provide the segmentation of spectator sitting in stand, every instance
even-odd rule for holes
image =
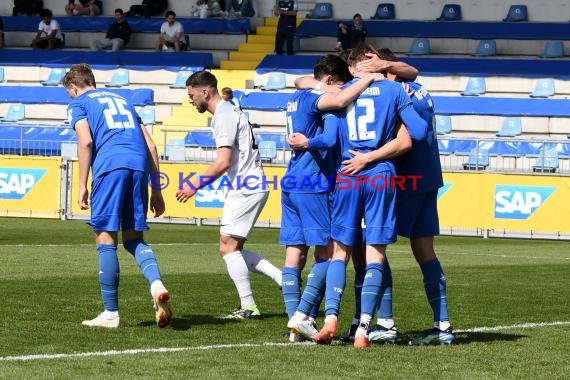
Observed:
[[[133,17],[142,16],[146,17],[157,16],[161,15],[167,8],[168,4],[167,0],[142,0],[142,5],[132,5],[129,10],[126,14],[126,17]]]
[[[174,49],[177,53],[185,50],[186,45],[184,41],[184,29],[182,24],[175,20],[176,16],[175,12],[171,10],[166,12],[166,21],[161,25],[159,38],[156,45],[156,51],[160,51],[162,50],[167,51],[170,49]]]
[[[339,23],[339,28],[338,32],[337,43],[334,50],[340,51],[346,49],[350,49],[355,47],[361,43],[365,41],[367,34],[367,29],[362,23],[362,19],[361,15],[357,13],[353,17],[353,25],[347,25],[343,23]]]
[[[39,14],[43,7],[43,0],[14,0],[13,16],[24,15],[30,16],[34,15]]]
[[[104,39],[90,40],[90,49],[94,51],[98,51],[111,48],[111,51],[117,51],[125,47],[130,39],[131,29],[129,24],[126,19],[122,9],[118,8],[115,11],[115,15],[116,21],[112,23],[108,30]]]
[[[59,24],[56,20],[52,19],[53,13],[48,9],[43,9],[40,13],[41,21],[39,24],[37,33],[30,46],[34,49],[48,49],[50,50],[63,47],[63,38],[61,33]]]
[[[79,0],[78,4],[75,3],[75,0],[69,0],[68,4],[65,7],[65,11],[67,16],[80,15],[87,15],[93,17],[101,14],[102,6],[102,0]]]
[[[218,17],[222,15],[222,6],[218,0],[198,0],[195,7],[194,5],[192,10],[191,15],[195,17],[205,18],[210,17]]]
[[[237,17],[255,17],[255,11],[252,4],[252,0],[226,0],[225,12],[227,16],[235,15]]]

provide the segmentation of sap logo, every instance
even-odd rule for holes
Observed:
[[[48,169],[36,169],[14,168],[0,168],[0,199],[22,199],[40,180]]]
[[[195,195],[195,207],[200,208],[223,208],[224,206],[227,191],[227,187],[223,186],[220,186],[221,179],[217,179],[216,181],[209,185],[197,191]]]
[[[519,219],[526,220],[543,202],[557,189],[553,187],[517,186],[497,185],[495,192],[495,218],[508,219]]]
[[[445,183],[442,187],[438,189],[437,199],[439,200],[451,187],[453,185],[450,183]]]

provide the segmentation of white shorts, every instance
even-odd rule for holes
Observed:
[[[268,199],[269,195],[269,191],[248,194],[244,194],[238,191],[233,191],[229,190],[227,194],[223,211],[222,216],[220,234],[229,236],[248,239],[250,233]]]

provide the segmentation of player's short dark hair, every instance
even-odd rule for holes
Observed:
[[[117,14],[117,13],[122,14],[124,14],[123,10],[120,8],[116,8],[118,9],[115,9],[114,13]]]
[[[348,57],[352,51],[352,48],[348,48],[343,50],[338,53],[338,56],[346,62]]]
[[[398,59],[394,53],[388,48],[380,48],[376,50],[378,55],[382,60],[395,62],[399,60]]]
[[[354,14],[353,19],[353,20],[358,17],[360,17],[362,20],[362,18],[361,14],[358,13]]]
[[[347,58],[347,63],[349,66],[353,66],[362,61],[369,58],[365,55],[369,53],[378,54],[376,48],[369,44],[361,43],[353,49]]]
[[[319,79],[326,75],[331,75],[338,81],[345,83],[349,81],[353,78],[349,71],[348,66],[344,60],[337,55],[332,54],[328,54],[320,58],[318,62],[314,65],[314,78]]]
[[[165,17],[167,18],[171,15],[175,17],[176,17],[176,13],[174,11],[170,10],[165,13]]]
[[[199,71],[192,74],[186,81],[186,86],[199,87],[208,87],[213,88],[217,90],[217,86],[218,82],[216,77],[210,72],[205,70],[203,71]]]

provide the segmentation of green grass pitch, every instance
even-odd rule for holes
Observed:
[[[0,280],[2,295],[0,302],[0,379],[304,379],[363,378],[392,379],[564,379],[570,372],[570,250],[568,242],[440,237],[436,239],[437,252],[447,276],[450,317],[458,339],[452,346],[410,347],[404,344],[372,346],[368,351],[338,344],[327,346],[288,344],[283,336],[287,320],[280,291],[274,283],[258,275],[252,275],[253,292],[264,318],[258,321],[230,321],[219,318],[238,305],[236,292],[217,251],[218,228],[155,223],[145,237],[157,255],[164,281],[171,293],[175,317],[170,327],[160,330],[156,328],[149,289],[133,258],[121,247],[119,251],[121,267],[120,299],[121,327],[114,330],[91,329],[81,326],[81,320],[93,317],[102,310],[97,281],[98,261],[90,228],[80,221],[70,221],[0,218]],[[403,337],[426,330],[431,324],[431,313],[424,294],[420,271],[409,251],[407,240],[402,239],[388,249],[394,280],[394,309],[397,326]],[[283,266],[284,249],[277,244],[278,230],[257,228],[250,239],[249,248],[262,254],[279,267]],[[349,326],[352,316],[352,270],[349,264],[347,284],[340,317],[340,331]]]

